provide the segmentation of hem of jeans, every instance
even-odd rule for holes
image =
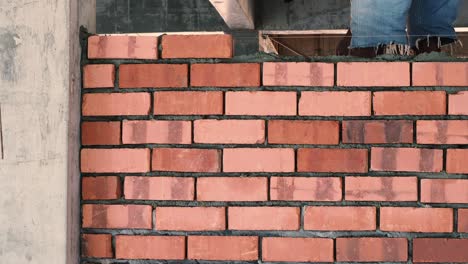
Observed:
[[[391,42],[387,43],[389,44],[383,44],[381,43],[373,45],[355,46],[350,45],[348,49],[351,49],[372,48],[375,50],[375,54],[378,55],[395,55],[406,56],[410,56],[414,55],[413,49],[412,49],[410,45],[406,44],[407,43],[402,44]]]

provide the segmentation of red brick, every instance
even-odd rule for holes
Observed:
[[[270,148],[242,148],[234,149],[230,148],[228,149],[224,149],[223,158],[223,166],[224,172],[294,172],[294,149]]]
[[[192,149],[170,148],[159,148],[153,149],[152,162],[152,171],[164,171],[187,172],[220,172],[220,151],[215,149]]]
[[[305,262],[333,262],[334,259],[333,254],[333,239],[321,238],[298,238],[276,237],[264,237],[262,244],[262,261]]]
[[[334,65],[331,63],[318,63],[296,62],[265,62],[263,65],[263,85],[266,86],[321,86],[333,87],[334,83]]]
[[[184,64],[124,64],[119,66],[119,88],[165,88],[169,87],[174,88],[182,88],[188,86],[188,65]]]
[[[417,142],[420,144],[468,144],[468,120],[441,120],[435,121],[417,120]]]
[[[123,144],[152,144],[150,143],[159,144],[191,144],[191,121],[175,121],[152,120],[148,121],[123,121],[122,138]]]
[[[422,62],[418,63],[413,63],[413,86],[468,86],[468,63],[458,62]]]
[[[154,95],[154,114],[157,115],[223,115],[223,92],[156,92]]]
[[[149,93],[94,93],[92,94],[83,94],[82,113],[83,116],[114,116],[137,115],[149,115],[151,99]]]
[[[408,232],[453,232],[453,209],[449,208],[422,208],[400,207],[382,207],[380,210],[380,226],[381,230],[385,231]]]
[[[120,122],[83,122],[81,126],[81,139],[82,145],[120,145]]]
[[[149,36],[100,36],[96,35],[88,37],[88,58],[91,59],[157,59],[157,37]]]
[[[197,201],[223,201],[227,202],[232,201],[268,201],[268,185],[267,178],[257,177],[241,177],[243,178],[235,177],[203,177],[197,179]]]
[[[83,88],[113,88],[115,79],[115,66],[112,64],[92,64],[90,65],[85,65],[83,68]]]
[[[353,120],[351,121],[343,121],[342,125],[343,129],[342,133],[343,137],[343,143],[364,144],[385,144],[408,143],[413,143],[413,121],[399,120],[372,121],[368,120],[360,121],[362,120]]]
[[[181,260],[185,259],[185,237],[181,236],[132,236],[120,235],[116,237],[116,259],[148,259]]]
[[[83,234],[81,244],[81,254],[83,257],[100,258],[113,258],[112,243],[112,235],[108,234]]]
[[[215,64],[192,64],[190,76],[191,82],[191,86],[196,87],[260,87],[260,64],[256,63],[217,63]]]
[[[228,229],[233,230],[299,230],[300,222],[300,208],[296,207],[228,207]]]
[[[368,171],[368,149],[332,149],[310,148],[305,149],[299,149],[297,155],[297,170],[300,172],[342,172],[357,173],[361,172],[364,173]]]
[[[455,94],[450,94],[449,97],[449,115],[468,115],[468,103],[467,105],[468,99],[468,91],[466,92],[459,92]]]
[[[270,120],[268,123],[268,142],[271,144],[312,144],[335,145],[339,144],[339,122],[335,121],[310,121],[288,120]]]
[[[447,173],[461,174],[465,174],[468,173],[468,149],[448,149],[447,152],[447,162],[446,167]]]
[[[373,100],[374,114],[378,116],[387,115],[393,115],[397,116],[402,115],[446,115],[446,95],[445,91],[412,91],[410,92],[375,92],[373,96]]]
[[[188,231],[206,231],[225,230],[226,228],[225,208],[221,207],[156,207],[156,221],[155,226],[156,230]]]
[[[149,149],[82,149],[81,154],[81,171],[84,173],[89,173],[93,172],[97,173],[116,172],[126,172],[130,173],[145,172],[150,172],[150,153]]]
[[[457,239],[435,238],[415,238],[413,241],[413,261],[416,263],[439,263],[443,262],[458,263],[468,263],[468,239]]]
[[[243,92],[226,92],[226,115],[245,115],[268,116],[292,116],[296,115],[296,100],[297,95],[296,92],[279,92],[257,91],[247,91]]]
[[[246,236],[188,236],[188,259],[203,260],[217,260],[236,261],[234,260],[243,261],[252,261],[258,259],[258,237]]]
[[[91,204],[85,204],[82,208],[82,228],[96,228],[119,229],[127,229],[131,228],[140,229],[152,229],[152,207],[148,205],[113,205]]]
[[[340,207],[324,206],[322,207],[306,207],[304,218],[304,229],[307,230],[332,231],[359,231],[376,230],[376,209],[373,207]]]
[[[103,177],[86,177],[82,178],[82,200],[106,200],[119,199],[121,196],[121,183],[119,177],[109,176]]]
[[[406,238],[336,238],[337,261],[344,262],[406,262],[408,259],[408,242]]]
[[[170,59],[179,58],[232,58],[233,54],[233,43],[232,36],[227,34],[211,34],[209,35],[164,35],[162,38],[162,58]]]
[[[376,171],[392,171],[425,172],[442,172],[443,155],[442,150],[436,149],[398,148],[372,148],[371,153],[371,170]]]
[[[421,202],[426,203],[468,203],[468,179],[422,179],[421,182]]]
[[[337,64],[337,86],[360,87],[401,87],[410,86],[410,66],[408,62],[342,62]]]
[[[302,177],[272,177],[270,181],[270,192],[271,200],[301,201],[340,201],[342,198],[342,189],[341,178],[337,177],[308,178]]]
[[[345,199],[351,201],[418,201],[418,188],[417,184],[418,182],[417,177],[345,177],[345,184],[346,188],[345,193]]]
[[[170,177],[126,177],[124,184],[125,199],[134,200],[184,200],[188,201],[194,199],[194,178]]]
[[[199,143],[226,144],[260,144],[265,142],[265,121],[261,120],[196,120],[194,123],[194,142]]]
[[[371,92],[318,92],[308,91],[301,93],[299,105],[299,115],[304,116],[371,116]]]
[[[464,233],[468,233],[468,209],[458,209],[458,232]]]

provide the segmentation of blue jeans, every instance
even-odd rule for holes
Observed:
[[[375,47],[385,44],[398,44],[415,46],[418,39],[426,38],[431,36],[438,37],[442,37],[455,40],[457,39],[453,25],[457,17],[457,13],[460,0],[351,0],[351,31],[353,35],[350,48]],[[405,31],[408,26],[408,32]]]

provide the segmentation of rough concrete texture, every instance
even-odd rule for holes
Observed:
[[[79,192],[78,159],[79,82],[80,76],[79,71],[78,0],[44,1],[2,0],[0,6],[0,99],[3,142],[3,157],[0,161],[0,263],[78,263]],[[94,9],[88,0],[85,4],[94,16]],[[94,19],[88,19],[90,25]]]

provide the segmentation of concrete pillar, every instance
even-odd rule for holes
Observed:
[[[78,168],[79,138],[80,73],[79,25],[84,24],[92,30],[95,25],[93,2],[89,0],[31,1],[22,0],[18,1],[8,0],[2,2],[0,10],[0,81],[1,141],[0,148],[4,156],[0,158],[0,263],[78,263],[79,255],[79,172]]]

